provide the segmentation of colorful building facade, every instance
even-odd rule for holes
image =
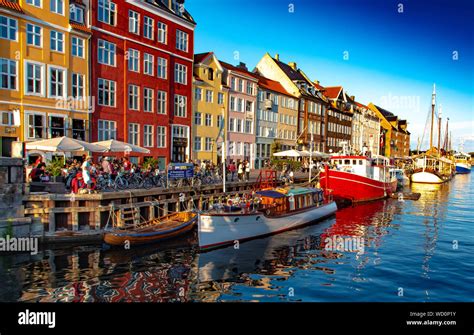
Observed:
[[[184,162],[191,159],[192,143],[191,139],[193,59],[195,22],[189,13],[177,1],[143,1],[133,0],[127,1],[93,0],[92,5],[92,29],[91,58],[92,70],[91,89],[97,96],[92,121],[92,141],[115,139],[144,147],[150,150],[149,154],[131,154],[131,160],[137,162],[149,157],[157,158],[161,169],[171,162]]]
[[[355,104],[356,105],[353,111],[352,128],[352,135],[351,146],[354,151],[362,153],[366,150],[373,154],[378,154],[380,137],[380,120],[375,113],[365,105],[356,101]]]
[[[229,89],[223,82],[224,69],[212,51],[207,53],[197,54],[194,57],[194,69],[193,86],[194,90],[192,135],[193,145],[192,157],[193,161],[209,161],[215,164],[222,162],[222,140],[226,134],[227,128],[224,123],[227,118],[228,94]]]
[[[0,64],[2,79],[0,85],[0,108],[1,118],[0,134],[2,138],[2,155],[7,156],[11,155],[11,144],[15,141],[25,142],[62,136],[67,136],[87,141],[89,134],[89,119],[92,101],[88,83],[90,75],[89,64],[89,41],[91,34],[88,19],[89,7],[88,2],[60,0],[24,0],[17,2],[1,1],[0,6],[0,40],[2,44],[0,51]],[[27,155],[36,153],[31,151]]]

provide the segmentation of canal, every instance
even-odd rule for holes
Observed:
[[[202,301],[268,301],[272,302],[301,301],[323,302],[354,301],[390,301],[401,302],[474,301],[474,256],[473,176],[469,175],[457,175],[452,181],[443,185],[412,185],[412,191],[422,193],[419,201],[391,199],[343,209],[337,212],[336,216],[317,224],[271,237],[240,244],[238,249],[231,247],[203,253],[198,252],[195,245],[195,232],[179,240],[156,245],[124,250],[109,249],[104,246],[87,246],[42,250],[37,254],[0,255],[0,301],[49,302],[141,302]],[[353,243],[334,244],[330,249],[328,243],[340,241]]]

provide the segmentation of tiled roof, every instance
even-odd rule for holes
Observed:
[[[291,94],[287,92],[279,82],[272,80],[257,74],[253,74],[258,77],[258,85],[263,88],[269,90],[283,94],[294,97]]]
[[[219,60],[220,64],[225,68],[228,70],[241,73],[242,74],[258,79],[258,78],[256,74],[244,69],[237,67],[225,62]]]
[[[146,1],[146,2],[156,6],[163,10],[183,19],[193,24],[197,24],[196,23],[193,18],[187,10],[183,6],[184,10],[183,13],[179,14],[175,13],[176,12],[169,8],[167,4],[169,2],[166,0],[143,0]]]
[[[325,87],[324,95],[331,99],[337,99],[342,88],[341,86],[335,86],[333,87]]]
[[[213,53],[211,52],[207,52],[205,53],[195,54],[194,57],[194,63],[196,64],[200,63],[211,54]]]
[[[394,116],[394,114],[376,105],[374,106],[381,112],[384,117]]]
[[[2,7],[13,10],[20,13],[24,13],[24,12],[18,3],[15,1],[4,0],[0,0],[0,7]]]
[[[290,80],[295,81],[305,81],[306,83],[306,79],[299,71],[295,70],[290,66],[274,58],[273,59],[275,62],[282,70],[288,77]]]
[[[356,101],[357,102],[355,102],[358,107],[360,107],[368,109],[368,107],[367,106],[360,103]]]
[[[325,88],[319,84],[315,82],[313,82],[313,84],[317,89],[321,91],[325,90]]]
[[[78,23],[73,21],[70,21],[70,26],[74,29],[75,29],[88,33],[92,33],[91,29],[86,26],[83,24]]]

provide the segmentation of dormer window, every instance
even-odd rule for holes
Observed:
[[[210,81],[214,80],[214,73],[212,68],[209,68],[208,71],[208,80],[212,80]]]
[[[70,7],[70,20],[80,23],[84,23],[84,9],[81,7],[75,4],[71,4]]]

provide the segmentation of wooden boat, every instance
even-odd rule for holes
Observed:
[[[246,241],[252,239],[279,233],[296,228],[321,220],[334,214],[338,208],[331,196],[325,197],[322,190],[308,187],[287,187],[262,190],[256,192],[254,199],[240,200],[241,210],[237,212],[226,212],[223,207],[215,209],[205,213],[199,214],[198,227],[199,245],[200,249],[210,249]]]
[[[398,182],[396,178],[391,176],[389,172],[390,164],[388,158],[381,156],[375,156],[371,157],[351,155],[331,156],[331,164],[336,169],[330,169],[326,166],[326,170],[320,173],[320,184],[324,189],[332,191],[335,198],[348,199],[354,203],[371,201],[386,198],[392,193],[396,191]]]
[[[197,214],[192,212],[181,212],[179,213],[175,213],[143,223],[120,229],[115,229],[104,234],[104,240],[107,244],[119,246],[119,245],[123,246],[127,241],[132,245],[137,245],[157,242],[166,239],[172,238],[183,234],[191,230],[195,225],[197,218]]]

